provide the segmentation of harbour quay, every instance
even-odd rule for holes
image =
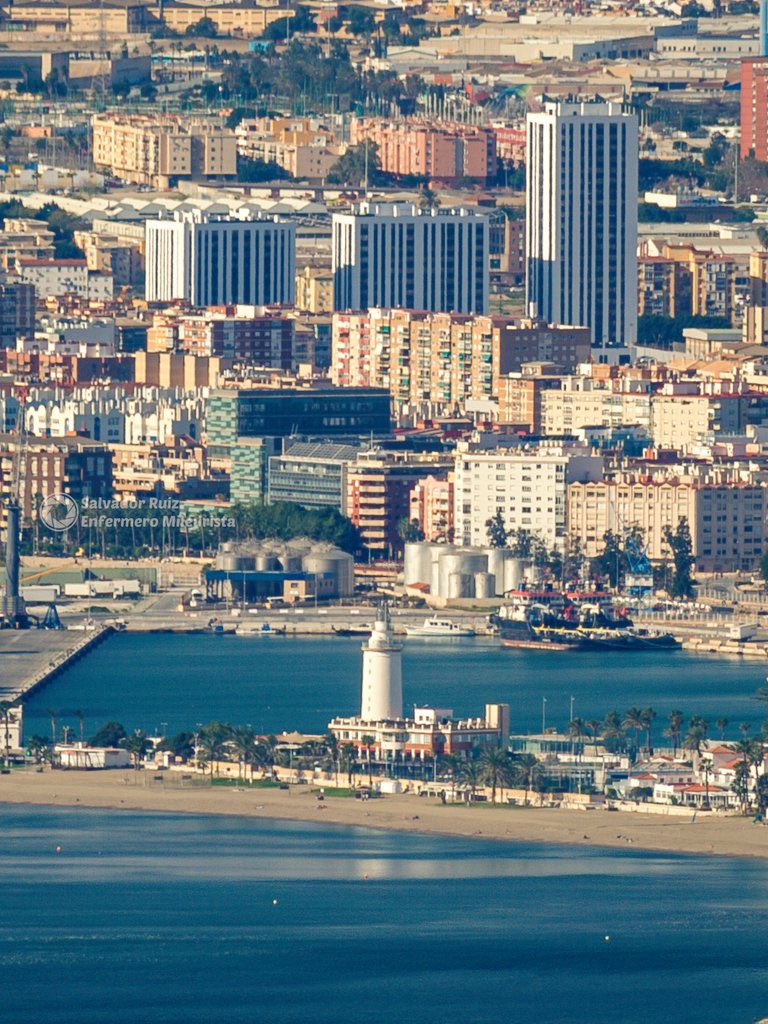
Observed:
[[[80,633],[69,630],[0,630],[0,700],[13,703],[22,700],[44,685],[99,643],[103,642],[114,631],[110,625]]]

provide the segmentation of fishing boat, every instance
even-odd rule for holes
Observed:
[[[426,619],[422,626],[405,626],[406,636],[412,637],[433,638],[463,638],[472,637],[476,635],[474,628],[447,619],[434,617]]]
[[[353,637],[362,636],[366,637],[372,635],[372,626],[368,623],[364,624],[346,627],[340,627],[332,626],[333,635],[340,637]]]
[[[552,593],[547,601],[538,600],[531,595],[521,595],[488,621],[497,632],[504,647],[558,650],[574,650],[637,651],[680,648],[681,644],[671,633],[635,628],[626,608],[615,610],[609,600],[586,600],[578,602],[563,594]]]

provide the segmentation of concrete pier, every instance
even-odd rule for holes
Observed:
[[[114,632],[111,625],[87,632],[70,631],[26,630],[0,630],[0,700],[14,702],[22,700],[40,688]]]

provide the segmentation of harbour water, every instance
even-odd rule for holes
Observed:
[[[260,637],[251,638],[127,633],[115,635],[29,700],[25,714],[25,734],[50,735],[49,707],[57,710],[60,725],[78,726],[71,712],[83,710],[88,735],[107,720],[120,720],[126,728],[171,733],[214,720],[250,726],[262,733],[292,730],[323,733],[333,715],[356,713],[359,708],[360,639]],[[481,715],[485,702],[509,702],[512,731],[533,732],[541,729],[543,712],[546,725],[567,725],[572,697],[574,714],[586,720],[603,717],[609,710],[651,706],[658,712],[655,740],[659,739],[667,713],[675,709],[705,717],[716,737],[715,721],[722,716],[730,720],[726,734],[738,738],[738,723],[751,722],[755,730],[766,711],[753,694],[764,683],[766,668],[761,662],[705,657],[684,652],[650,652],[639,654],[506,650],[491,639],[437,641],[405,640],[403,660],[405,706],[435,703],[460,715]]]
[[[768,862],[483,842],[291,823],[64,808],[2,807],[0,860],[3,912],[0,918],[0,957],[7,979],[0,1004],[2,1022],[55,1020],[60,1024],[221,1021],[231,1024],[349,1024],[366,1019],[407,1020],[449,1019],[484,1024],[651,1024],[668,1020],[745,1024],[768,1012],[768,967],[760,937],[768,926]]]

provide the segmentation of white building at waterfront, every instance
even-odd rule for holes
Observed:
[[[595,360],[602,362],[628,361],[629,346],[637,341],[637,259],[638,121],[618,103],[547,101],[542,112],[527,115],[526,298],[529,313],[552,323],[590,327]]]
[[[352,213],[334,214],[332,230],[335,311],[364,310],[372,307],[417,309],[435,312],[486,313],[488,309],[489,281],[489,221],[483,213],[458,207],[427,211],[408,203],[361,203]]]
[[[295,285],[295,225],[275,217],[227,216],[210,215],[196,210],[175,213],[173,219],[149,220],[146,224],[146,297],[148,301],[165,301],[184,300],[197,307],[220,305],[293,305]]]

